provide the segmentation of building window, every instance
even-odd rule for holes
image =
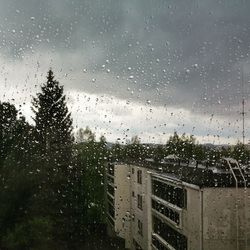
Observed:
[[[152,180],[152,193],[156,196],[164,200],[181,208],[186,208],[187,198],[186,190],[183,188],[165,183],[161,181],[156,180]]]
[[[166,217],[178,225],[180,224],[180,214],[176,211],[169,207],[168,207],[153,199],[152,200],[152,208]]]
[[[113,206],[114,204],[114,199],[109,195],[107,195],[107,199]]]
[[[142,236],[143,236],[143,224],[138,218],[138,234]]]
[[[132,191],[132,197],[136,196],[135,195],[134,191]]]
[[[142,172],[143,171],[139,170],[137,172],[137,183],[142,184]]]
[[[135,215],[133,213],[132,217],[132,221],[135,221]]]
[[[137,243],[135,239],[133,239],[133,243],[135,250],[142,250],[141,246]]]
[[[114,196],[114,187],[108,184],[107,189],[108,193],[113,196]]]
[[[114,219],[109,215],[110,216],[107,216],[108,221],[113,227],[115,223],[114,224]]]
[[[158,235],[162,238],[170,245],[175,249],[182,250],[186,250],[188,249],[187,242],[187,237],[184,235],[180,233],[173,228],[168,225],[158,218],[154,216],[153,217],[153,232]]]
[[[108,166],[108,174],[112,175],[113,177],[114,175],[114,165],[110,164]]]
[[[152,236],[152,245],[157,249],[163,250],[167,250],[169,249],[165,247],[163,243],[158,240],[153,234]]]
[[[132,168],[132,174],[134,174],[134,168]]]
[[[143,210],[142,205],[142,196],[138,194],[137,197],[137,205],[139,209]]]
[[[114,220],[115,216],[115,211],[114,207],[110,204],[108,202],[108,213]]]
[[[109,176],[107,176],[107,182],[110,183],[114,183],[114,178]]]

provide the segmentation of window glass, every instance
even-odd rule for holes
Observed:
[[[184,189],[180,187],[163,182],[165,181],[154,180],[153,178],[152,183],[152,193],[156,196],[163,199],[164,200],[181,208],[187,207],[186,206],[186,193]]]
[[[143,236],[143,225],[142,221],[138,219],[138,234],[142,236]]]
[[[187,239],[184,235],[180,234],[177,230],[174,229],[166,223],[165,223],[158,218],[154,216],[153,217],[153,222],[154,228],[153,226],[154,232],[154,233],[158,235],[164,239],[169,245],[176,249],[178,249],[183,250],[188,249],[187,243]]]
[[[137,207],[141,210],[143,210],[142,203],[142,197],[139,193],[137,196]]]
[[[137,183],[142,184],[142,171],[141,170],[137,170]]]
[[[0,249],[8,250],[25,249],[58,249],[62,250],[95,249],[113,250],[120,249],[210,249],[231,250],[250,249],[250,32],[250,0],[78,0],[0,0]]]

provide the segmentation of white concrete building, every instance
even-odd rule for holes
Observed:
[[[250,190],[247,186],[247,180],[242,172],[237,174],[237,170],[233,170],[234,166],[231,159],[231,164],[226,171],[218,171],[221,173],[215,173],[211,170],[201,167],[190,167],[179,164],[156,164],[152,163],[134,164],[109,164],[106,177],[107,193],[107,213],[109,233],[124,239],[126,248],[131,249],[156,249],[163,250],[167,249],[192,250],[236,250],[250,249]]]

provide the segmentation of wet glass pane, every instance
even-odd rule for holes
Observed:
[[[189,249],[250,250],[250,142],[249,137],[250,35],[250,2],[246,0],[181,0],[45,0],[16,0],[8,1],[0,0],[0,224],[0,249],[8,250],[31,249],[144,249]]]

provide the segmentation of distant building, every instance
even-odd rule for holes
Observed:
[[[214,171],[205,166],[197,164],[191,167],[186,164],[156,164],[151,162],[139,163],[113,163],[108,165],[106,179],[107,214],[109,233],[124,239],[126,248],[130,249],[157,250],[173,249],[184,250],[245,250],[250,249],[250,189],[247,182],[249,178],[239,167],[236,161],[232,159],[225,159],[221,169]]]

